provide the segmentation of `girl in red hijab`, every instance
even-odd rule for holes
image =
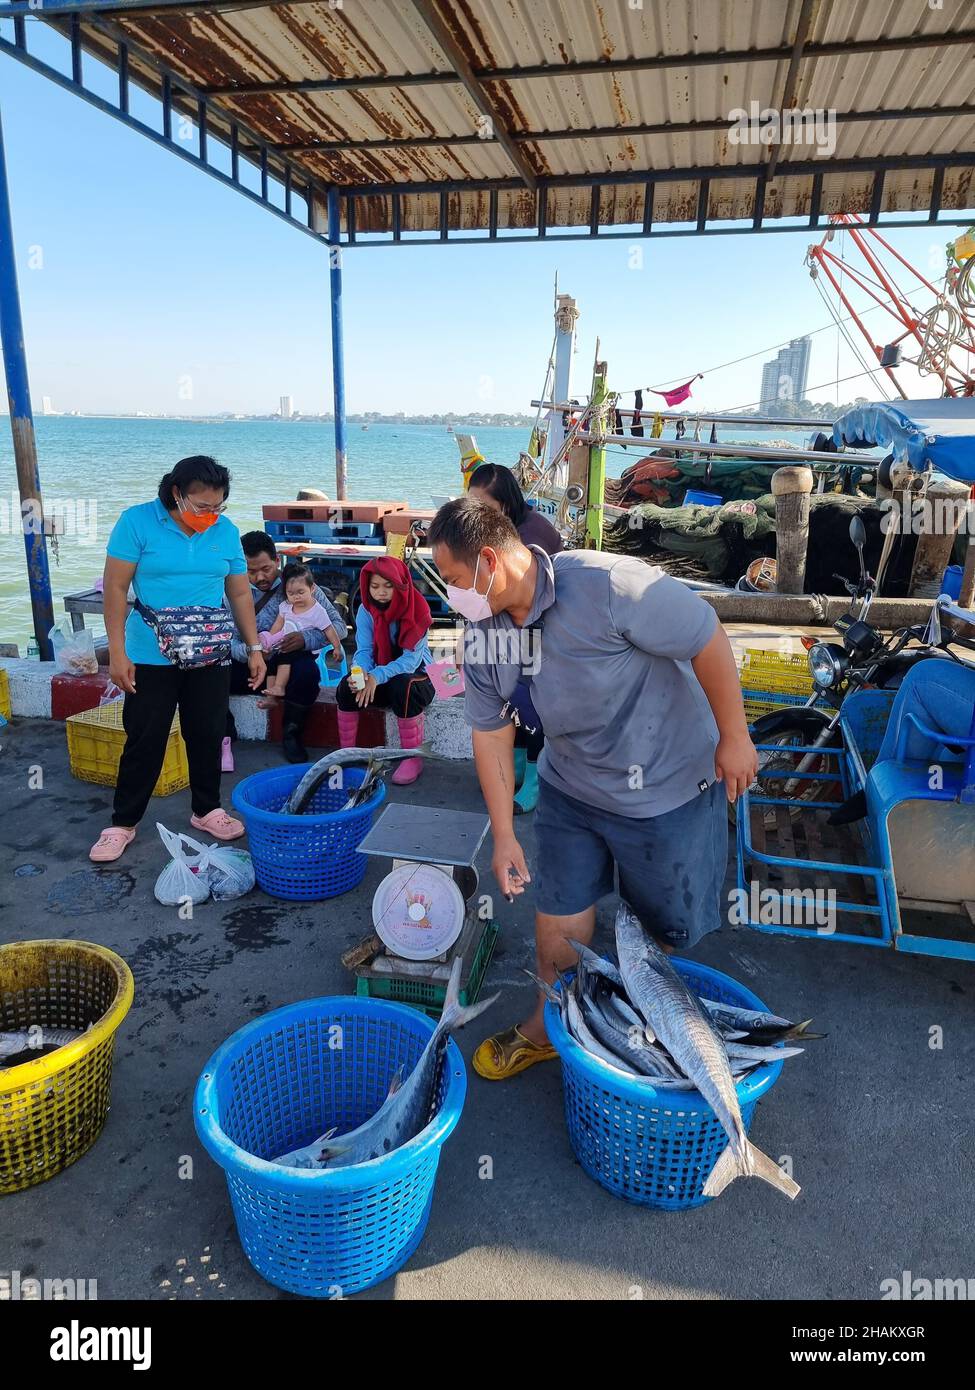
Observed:
[[[359,710],[371,706],[392,710],[397,718],[401,747],[411,750],[422,745],[424,734],[424,710],[436,693],[425,668],[432,660],[426,636],[431,624],[430,606],[414,586],[407,565],[393,556],[380,556],[364,565],[360,573],[360,605],[356,617],[356,650],[352,665],[362,671],[365,682],[357,690],[348,676],[343,678],[336,690],[340,747],[354,747],[358,741]],[[410,758],[399,764],[391,780],[398,785],[413,783],[422,771],[423,758]]]

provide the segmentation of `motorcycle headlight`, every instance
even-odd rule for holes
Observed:
[[[817,643],[809,650],[808,659],[810,671],[816,684],[825,688],[837,687],[843,680],[847,665],[847,657],[845,651],[835,644]]]

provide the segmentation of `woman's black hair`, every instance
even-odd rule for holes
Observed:
[[[175,485],[183,498],[195,483],[208,488],[221,489],[225,500],[229,494],[231,478],[228,469],[209,456],[198,455],[182,459],[159,481],[158,498],[168,510],[173,511],[176,506],[172,490]]]
[[[313,590],[315,586],[315,579],[311,569],[307,564],[300,562],[289,562],[284,568],[281,575],[282,587],[286,591],[289,582],[296,579],[304,579]]]
[[[517,529],[525,519],[528,511],[528,507],[521,489],[511,470],[507,467],[489,463],[480,464],[473,472],[468,483],[468,489],[477,488],[486,492],[499,503],[503,512],[512,522]]]

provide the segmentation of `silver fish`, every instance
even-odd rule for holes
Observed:
[[[429,746],[425,744],[418,748],[409,750],[385,748],[345,748],[333,750],[310,767],[289,796],[281,810],[281,814],[296,815],[304,813],[321,784],[332,771],[347,766],[366,764],[368,768],[367,775],[371,772],[376,777],[390,766],[412,757],[429,755]]]
[[[569,992],[567,996],[567,1009],[570,1035],[590,1054],[612,1070],[629,1077],[635,1077],[639,1075],[635,1068],[620,1058],[595,1037],[582,1015],[580,1006],[573,993]]]
[[[602,976],[619,988],[623,988],[623,982],[617,967],[599,955],[589,947],[571,938],[567,938],[568,942],[577,953],[580,959],[580,963],[588,967],[591,972]]]
[[[672,1058],[709,1104],[730,1139],[702,1188],[705,1196],[718,1196],[737,1176],[759,1177],[793,1200],[801,1189],[776,1163],[750,1142],[744,1128],[726,1048],[709,1015],[625,902],[621,902],[615,926],[620,971],[631,1001],[647,1019]]]
[[[799,1047],[792,1047],[751,1045],[733,1042],[726,1042],[726,1051],[730,1060],[750,1062],[757,1064],[765,1064],[784,1060],[800,1054],[805,1050]]]
[[[76,1041],[82,1034],[82,1030],[48,1028],[42,1025],[34,1025],[29,1030],[21,1031],[0,1032],[0,1066],[9,1064],[5,1059],[17,1056],[21,1053],[34,1053],[33,1058],[29,1057],[23,1060],[34,1060],[52,1051]]]
[[[307,1146],[303,1146],[288,1153],[279,1156],[272,1160],[276,1165],[301,1169],[323,1169],[324,1163],[318,1158],[322,1148],[337,1132],[337,1127],[332,1127]]]
[[[700,1002],[711,1017],[720,1024],[724,1024],[732,1028],[748,1030],[780,1028],[784,1030],[794,1027],[791,1021],[767,1012],[748,1009],[701,997]]]
[[[450,1033],[475,1019],[499,998],[498,993],[472,1006],[462,1007],[459,1000],[461,958],[456,956],[450,973],[443,1011],[434,1031],[415,1066],[401,1086],[393,1089],[377,1112],[356,1129],[324,1145],[318,1157],[329,1169],[353,1166],[382,1156],[407,1143],[425,1127],[429,1120],[444,1050]]]

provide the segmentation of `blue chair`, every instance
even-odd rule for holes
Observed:
[[[885,872],[885,888],[897,949],[975,960],[975,929],[970,942],[904,933],[901,908],[954,911],[975,905],[975,714],[967,734],[940,733],[930,729],[913,713],[906,714],[900,731],[894,757],[875,764],[866,775],[866,788],[870,833]],[[936,747],[962,748],[963,762],[908,759],[905,750],[913,727]]]

